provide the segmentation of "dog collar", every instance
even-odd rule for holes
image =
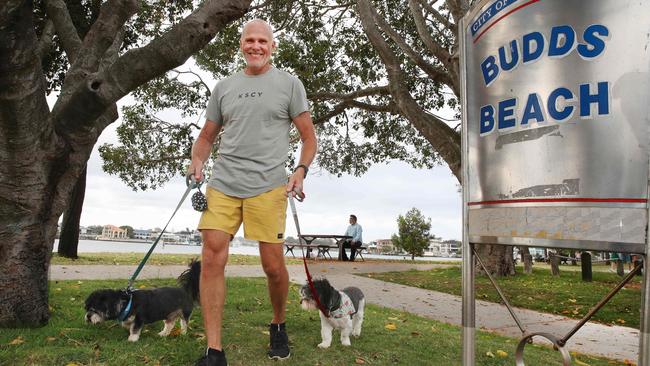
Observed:
[[[131,291],[129,294],[129,300],[127,304],[117,317],[118,321],[123,322],[128,316],[131,310],[132,306],[133,293]]]

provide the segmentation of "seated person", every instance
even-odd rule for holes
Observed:
[[[362,246],[362,227],[357,222],[357,218],[353,213],[348,220],[350,224],[347,229],[345,233],[346,236],[351,236],[351,239],[346,239],[343,243],[342,247],[341,260],[346,261],[354,261],[355,255],[358,248]],[[350,248],[351,250],[350,256],[348,260],[345,248]]]

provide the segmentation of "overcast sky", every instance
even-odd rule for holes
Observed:
[[[344,176],[340,178],[331,175],[315,166],[311,170],[305,182],[306,201],[296,204],[302,233],[343,234],[348,224],[349,214],[355,213],[363,229],[364,242],[390,238],[393,233],[397,233],[397,217],[413,207],[417,208],[432,221],[431,233],[446,239],[461,239],[461,199],[456,180],[445,165],[429,170],[416,170],[399,161],[386,165],[374,165],[363,177]],[[118,178],[102,171],[97,146],[107,142],[116,142],[115,130],[119,119],[102,134],[89,161],[86,196],[81,218],[81,226],[113,224],[117,226],[128,225],[137,229],[162,228],[169,218],[185,190],[184,179],[179,177],[156,191],[135,192]],[[193,210],[188,198],[167,228],[174,231],[196,227],[200,214]],[[288,207],[286,236],[295,236],[296,231],[289,207]],[[237,236],[244,236],[241,228]]]

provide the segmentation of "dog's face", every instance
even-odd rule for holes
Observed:
[[[128,300],[128,296],[124,291],[116,290],[107,289],[103,290],[97,290],[89,295],[85,302],[85,310],[86,308],[85,320],[94,324],[107,320],[113,320],[117,318],[122,308]]]
[[[335,307],[340,303],[340,295],[336,289],[330,285],[327,279],[315,279],[313,283],[316,294],[317,294],[322,305],[328,309]],[[301,299],[300,301],[301,307],[305,310],[318,309],[317,303],[312,294],[309,284],[307,283],[301,287],[300,292]]]

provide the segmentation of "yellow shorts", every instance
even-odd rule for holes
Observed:
[[[244,235],[246,239],[270,243],[283,243],[285,230],[287,202],[286,189],[284,185],[272,190],[250,198],[241,198],[228,196],[208,186],[206,194],[208,207],[203,213],[198,226],[198,230],[209,229],[221,230],[234,236],[243,221],[244,225]]]

